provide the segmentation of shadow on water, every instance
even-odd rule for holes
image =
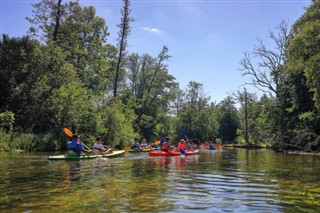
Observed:
[[[53,154],[43,153],[24,153],[16,154],[0,153],[0,212],[43,212],[48,210],[62,212],[66,211],[79,212],[89,211],[126,212],[199,212],[205,211],[214,212],[318,212],[320,205],[320,156],[290,155],[263,150],[228,149],[229,150],[202,150],[199,155],[181,157],[177,156],[167,157],[149,157],[147,153],[131,153],[119,158],[72,161],[48,161],[47,156]]]

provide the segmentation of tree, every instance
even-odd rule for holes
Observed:
[[[107,56],[109,46],[105,44],[109,33],[104,19],[100,17],[96,16],[96,12],[95,8],[91,6],[87,7],[83,7],[77,2],[70,2],[63,4],[61,0],[57,2],[52,0],[43,0],[42,2],[33,5],[35,9],[33,12],[33,19],[29,18],[28,19],[32,24],[36,24],[38,28],[32,28],[40,34],[43,33],[45,41],[48,43],[53,40],[55,45],[61,47],[64,53],[67,54],[67,60],[74,66],[83,85],[87,88],[93,90],[97,94],[103,97],[111,76],[108,72],[109,70],[109,62]],[[59,26],[56,25],[58,22]]]
[[[105,125],[106,131],[104,139],[110,144],[110,146],[114,145],[127,146],[131,144],[131,142],[135,135],[132,125],[134,122],[135,116],[133,110],[128,107],[118,100],[112,100],[106,108],[104,108],[103,115],[103,122]]]
[[[80,132],[84,135],[94,135],[104,130],[102,126],[101,118],[96,105],[94,104],[93,97],[91,93],[80,86],[80,84],[75,81],[67,84],[63,85],[58,89],[54,93],[50,98],[50,102],[51,104],[50,108],[52,111],[54,123],[54,132],[58,135],[62,134],[61,130],[65,127],[70,127],[73,132]],[[61,143],[61,148],[64,148],[64,143]]]
[[[0,132],[3,131],[9,132],[13,130],[14,123],[15,119],[14,117],[14,113],[10,112],[11,111],[7,111],[0,113]]]
[[[131,13],[130,4],[131,6],[130,0],[123,0],[124,5],[121,11],[122,16],[120,24],[117,26],[121,29],[120,30],[118,34],[118,46],[119,50],[117,63],[115,72],[114,87],[114,97],[116,97],[118,88],[120,72],[122,65],[122,63],[127,45],[127,37],[129,36],[130,32],[131,29],[130,24],[134,19],[130,17],[130,11]]]
[[[109,82],[108,77],[109,62],[107,59],[107,51],[108,47],[106,44],[108,34],[107,27],[103,18],[96,16],[96,10],[92,6],[83,8],[79,6],[75,7],[73,13],[68,16],[61,28],[62,34],[60,34],[58,38],[59,44],[64,50],[70,54],[68,58],[77,70],[79,76],[85,87],[92,90],[97,94],[104,95],[106,86]]]
[[[185,97],[179,115],[178,115],[181,121],[180,132],[182,128],[185,128],[188,133],[188,135],[198,139],[205,139],[205,132],[207,132],[207,125],[211,126],[209,122],[211,112],[212,111],[208,109],[210,97],[206,96],[202,84],[194,81],[190,81],[187,88],[185,92]]]
[[[285,88],[286,93],[283,93],[283,97],[279,100],[279,102],[285,104],[287,113],[285,118],[287,122],[286,129],[280,136],[280,143],[275,144],[277,149],[281,149],[285,146],[285,149],[299,149],[305,151],[319,151],[320,118],[319,114],[320,104],[320,76],[319,72],[320,66],[320,47],[319,49],[320,39],[319,37],[320,33],[320,0],[313,0],[311,4],[302,17],[295,22],[292,28],[291,40],[287,48],[286,54],[288,61],[285,67],[288,76],[286,80],[287,84]]]
[[[219,122],[218,137],[221,138],[221,139],[223,143],[234,142],[237,137],[237,130],[239,127],[239,119],[237,116],[237,110],[235,106],[234,105],[235,103],[230,96],[221,101],[218,105],[220,112]]]
[[[283,65],[286,61],[285,54],[285,49],[288,44],[289,36],[289,31],[287,22],[282,21],[276,28],[278,31],[278,33],[270,32],[268,36],[275,44],[275,50],[268,49],[261,40],[258,40],[259,45],[255,47],[252,53],[244,52],[244,57],[240,62],[242,66],[241,71],[243,72],[243,76],[247,75],[252,77],[252,82],[246,84],[252,85],[257,88],[263,92],[268,93],[272,96],[277,96],[279,92],[279,88],[283,85],[286,74],[283,70]],[[254,64],[255,60],[251,56],[258,59],[257,65]]]
[[[51,105],[50,98],[56,90],[66,83],[76,80],[76,73],[73,68],[73,66],[66,61],[66,56],[61,49],[50,42],[46,45],[40,45],[37,41],[24,37],[20,39],[11,39],[5,36],[1,45],[1,50],[6,54],[1,54],[0,58],[1,68],[4,78],[0,88],[3,93],[3,101],[2,109],[10,109],[15,115],[15,124],[16,129],[20,129],[27,132],[42,133],[51,131],[54,124],[52,117]]]
[[[169,57],[167,48],[164,46],[158,57],[154,58],[147,54],[140,56],[137,54],[133,54],[129,55],[127,65],[127,74],[128,78],[127,85],[127,93],[125,102],[131,102],[137,116],[134,127],[136,131],[148,138],[152,138],[159,132],[154,130],[156,126],[162,124],[166,124],[168,120],[168,114],[170,107],[168,103],[174,99],[173,91],[177,86],[172,75],[168,74],[167,66],[165,63]]]
[[[44,41],[50,40],[57,41],[58,34],[60,33],[60,27],[67,15],[72,9],[74,6],[79,5],[78,2],[71,1],[63,4],[62,0],[42,0],[40,3],[32,4],[35,9],[32,17],[26,17],[27,21],[36,26],[37,27],[29,27],[29,34],[34,37],[41,37]]]

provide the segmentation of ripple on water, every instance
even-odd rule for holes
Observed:
[[[170,195],[170,199],[175,200],[175,205],[180,206],[179,209],[194,210],[211,210],[218,211],[222,210],[225,211],[237,209],[237,212],[255,212],[253,211],[271,212],[270,209],[274,212],[281,211],[281,207],[279,207],[278,202],[275,198],[277,195],[277,191],[274,187],[272,181],[267,181],[262,178],[264,174],[256,173],[233,172],[226,175],[218,174],[189,174],[177,177],[176,181],[173,185],[174,192]]]
[[[318,212],[320,196],[319,159],[315,157],[311,158],[307,156],[296,158],[291,156],[276,154],[269,152],[259,152],[252,150],[226,150],[222,152],[203,152],[196,156],[157,158],[150,158],[147,153],[125,155],[124,158],[83,160],[71,162],[63,161],[52,162],[43,157],[23,155],[23,158],[6,156],[0,160],[0,212],[43,212],[48,209],[54,212],[82,212],[86,211],[91,212],[111,211],[118,212],[257,212]]]

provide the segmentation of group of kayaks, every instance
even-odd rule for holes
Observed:
[[[155,151],[149,152],[149,156],[179,156],[183,154],[179,151],[177,150],[173,150],[169,152],[163,151]],[[199,150],[184,150],[184,155],[191,155],[198,154],[199,152]]]
[[[155,148],[151,147],[150,148],[138,149],[132,149],[129,147],[125,147],[125,150],[117,150],[113,151],[110,153],[102,154],[104,153],[95,154],[91,153],[87,154],[87,153],[79,155],[74,154],[70,154],[68,153],[64,155],[50,156],[47,158],[50,160],[76,160],[85,159],[106,158],[111,158],[118,157],[124,155],[126,151],[135,153],[138,152],[149,152],[149,156],[172,156],[187,155],[191,155],[198,154],[200,150],[181,150],[175,149],[168,152],[159,150],[160,149],[159,147]],[[73,135],[72,131],[68,128],[64,128],[64,131],[67,136],[72,137]],[[115,148],[120,149],[122,148],[117,148],[115,145]],[[160,145],[160,141],[156,141],[159,143]],[[215,147],[218,148],[220,147]]]
[[[175,150],[168,152],[158,150],[146,149],[137,150],[135,149],[131,149],[129,150],[116,150],[111,153],[103,154],[91,154],[73,155],[67,154],[63,155],[51,156],[48,157],[49,160],[74,160],[85,159],[104,158],[111,158],[118,157],[124,155],[126,151],[129,152],[133,153],[142,152],[149,152],[149,156],[177,156],[181,155],[181,151]],[[185,150],[183,154],[188,155],[198,154],[200,150]]]
[[[167,152],[158,150],[152,147],[143,149],[130,149],[130,147],[125,147],[125,150],[116,150],[106,154],[102,153],[101,154],[85,153],[80,155],[67,153],[68,154],[63,155],[51,156],[48,157],[49,160],[76,160],[85,159],[106,158],[112,158],[124,155],[126,151],[131,152],[149,152],[149,156],[166,156],[187,155],[191,155],[199,153],[199,150],[174,150]],[[74,136],[73,132],[69,129],[68,128],[64,128],[64,132],[67,136],[72,137]],[[156,141],[159,143],[155,143],[156,145],[160,144],[160,141]],[[118,148],[115,146],[116,149],[120,149],[122,148]],[[160,149],[159,146],[158,149]]]

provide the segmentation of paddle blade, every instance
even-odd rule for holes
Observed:
[[[180,150],[180,154],[183,155],[185,155],[185,150],[179,149]]]
[[[154,142],[155,145],[159,145],[160,144],[160,140]]]
[[[67,128],[64,128],[64,130],[65,134],[71,137],[73,136],[73,135],[72,131]]]

